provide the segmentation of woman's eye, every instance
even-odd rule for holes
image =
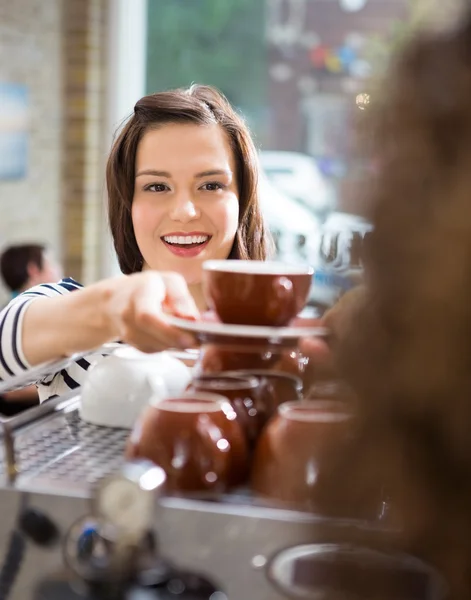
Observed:
[[[143,188],[146,190],[144,191],[157,192],[162,192],[167,190],[169,188],[164,184],[151,184]]]
[[[222,189],[224,189],[224,185],[218,182],[211,182],[204,184],[202,187],[203,190],[208,191],[216,191]]]

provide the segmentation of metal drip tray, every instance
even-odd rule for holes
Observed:
[[[43,419],[32,423],[12,433],[14,450],[14,458],[17,476],[15,482],[15,488],[34,490],[45,489],[50,493],[55,493],[86,497],[90,496],[90,487],[103,477],[117,471],[124,460],[124,451],[129,429],[115,429],[93,425],[82,421],[78,413],[78,398],[64,410],[55,412]],[[0,480],[4,484],[8,481],[5,447],[0,451]]]
[[[80,396],[76,397],[64,407],[60,406],[45,417],[36,420],[10,433],[15,473],[14,488],[24,491],[44,492],[81,498],[89,498],[96,483],[101,479],[118,471],[124,462],[125,448],[130,430],[93,425],[84,421],[80,418],[78,409]],[[241,488],[226,494],[196,493],[187,496],[188,500],[201,500],[212,503],[257,506],[255,505],[269,506],[266,502],[260,503],[253,499],[248,489]],[[4,445],[0,450],[0,487],[8,484],[8,463]],[[7,423],[15,424],[16,420],[11,418]]]

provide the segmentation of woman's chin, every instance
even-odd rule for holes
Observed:
[[[194,265],[191,269],[189,264],[186,269],[173,269],[182,275],[185,280],[188,287],[192,287],[201,285],[202,281],[202,264]]]
[[[196,277],[192,278],[189,279],[185,278],[187,284],[189,288],[192,288],[201,286],[202,282],[202,280],[201,275],[200,277]]]

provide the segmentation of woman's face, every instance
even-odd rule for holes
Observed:
[[[190,285],[201,282],[202,262],[209,259],[226,259],[230,253],[238,226],[239,205],[234,158],[225,131],[218,125],[168,124],[145,133],[138,146],[135,169],[135,183],[132,210],[132,220],[136,239],[144,261],[143,269],[166,270],[180,272]]]

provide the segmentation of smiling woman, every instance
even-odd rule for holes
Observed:
[[[249,132],[243,120],[220,93],[208,86],[192,86],[187,89],[154,94],[143,98],[136,104],[134,114],[121,133],[114,146],[107,167],[110,224],[121,269],[125,274],[141,270],[146,265],[156,268],[144,255],[137,239],[136,214],[148,195],[162,195],[166,203],[169,196],[174,201],[167,214],[173,225],[169,230],[162,231],[160,235],[200,232],[206,234],[223,233],[184,227],[173,228],[174,223],[196,222],[203,201],[207,206],[203,221],[227,206],[237,207],[237,216],[234,224],[233,215],[223,227],[232,238],[228,252],[223,258],[264,259],[269,251],[271,244],[263,223],[258,196],[258,157]],[[207,245],[215,248],[216,238]],[[155,198],[147,204],[157,204]]]
[[[0,380],[19,373],[35,364],[95,348],[109,341],[119,339],[147,352],[158,351],[168,347],[189,347],[194,341],[166,323],[163,312],[194,318],[206,308],[201,289],[202,263],[208,259],[265,259],[272,245],[263,222],[258,197],[258,161],[256,151],[245,123],[220,93],[211,87],[194,85],[190,88],[149,95],[138,101],[132,115],[117,138],[111,151],[106,170],[110,227],[121,270],[126,276],[102,281],[85,288],[70,280],[38,286],[18,296],[0,315]],[[38,385],[42,400],[79,386],[91,361],[83,359]]]
[[[136,172],[134,193],[131,213],[136,240],[143,257],[143,269],[169,270],[181,272],[199,304],[203,303],[197,288],[201,281],[201,269],[203,261],[212,258],[227,258],[231,252],[238,227],[239,212],[238,187],[233,154],[228,137],[219,125],[167,124],[145,133],[139,145],[136,158]]]

